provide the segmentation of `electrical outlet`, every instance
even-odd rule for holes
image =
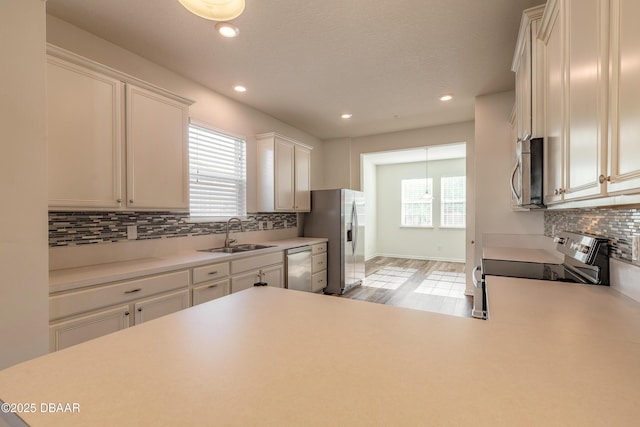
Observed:
[[[260,228],[260,229],[264,230],[268,229],[268,221],[261,221]]]
[[[267,221],[266,224],[267,222],[267,228],[265,228],[269,230],[273,229],[273,221]]]
[[[137,226],[135,225],[130,225],[128,226],[127,227],[127,239],[130,240],[136,240],[138,235],[137,230]]]
[[[553,224],[551,226],[551,236],[554,237],[556,236],[556,226],[557,225]]]
[[[288,228],[288,221],[286,220],[284,220],[284,228]]]
[[[633,261],[637,261],[639,260],[640,252],[640,235],[636,235],[632,236],[632,259]]]

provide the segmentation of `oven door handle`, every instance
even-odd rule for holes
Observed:
[[[482,272],[481,265],[476,265],[473,270],[472,273],[472,277],[473,283],[476,288],[480,287],[481,283],[481,280],[479,281],[476,274],[478,271]]]

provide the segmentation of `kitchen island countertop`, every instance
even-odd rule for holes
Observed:
[[[538,281],[503,280],[488,284],[494,294],[503,288],[506,300],[494,303],[494,320],[482,321],[277,288],[253,288],[176,313],[0,371],[0,398],[5,402],[51,402],[80,404],[80,413],[24,413],[22,418],[32,426],[140,425],[167,426],[223,425],[228,426],[369,426],[373,425],[488,426],[635,425],[640,417],[640,344],[627,336],[589,334],[590,322],[577,322],[570,327],[556,327],[548,321],[522,321],[517,312],[499,318],[498,311],[513,298],[507,296],[531,286],[530,296],[543,302],[554,292],[537,293]],[[623,310],[603,331],[636,321],[634,310]],[[628,302],[615,298],[603,305],[604,314]],[[570,305],[573,299],[564,290],[557,295]]]

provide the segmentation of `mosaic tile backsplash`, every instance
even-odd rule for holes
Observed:
[[[544,218],[544,232],[546,236],[552,237],[563,231],[576,231],[605,237],[609,239],[609,253],[610,257],[629,262],[632,262],[631,236],[640,234],[640,208],[626,208],[622,209],[604,208],[595,208],[591,209],[580,209],[561,211],[545,211]]]
[[[137,226],[137,240],[143,240],[225,233],[226,222],[189,222],[189,213],[147,212],[49,212],[49,247],[80,245],[122,241],[127,240],[127,226],[133,225]],[[246,231],[254,231],[261,230],[263,222],[268,221],[272,229],[297,228],[297,214],[250,213],[242,222]],[[231,230],[238,230],[240,226],[236,223],[231,223]]]

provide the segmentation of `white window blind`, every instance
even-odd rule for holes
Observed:
[[[245,141],[239,138],[217,132],[192,123],[189,127],[190,196],[190,217],[218,217],[241,216],[246,215],[246,154]]]
[[[421,178],[423,179],[406,179],[401,181],[401,212],[401,226],[428,227],[432,226],[432,198],[433,190],[432,179]]]
[[[461,228],[465,228],[466,224],[466,176],[459,176],[455,177],[441,177],[442,198],[441,211],[441,226],[446,227]]]

